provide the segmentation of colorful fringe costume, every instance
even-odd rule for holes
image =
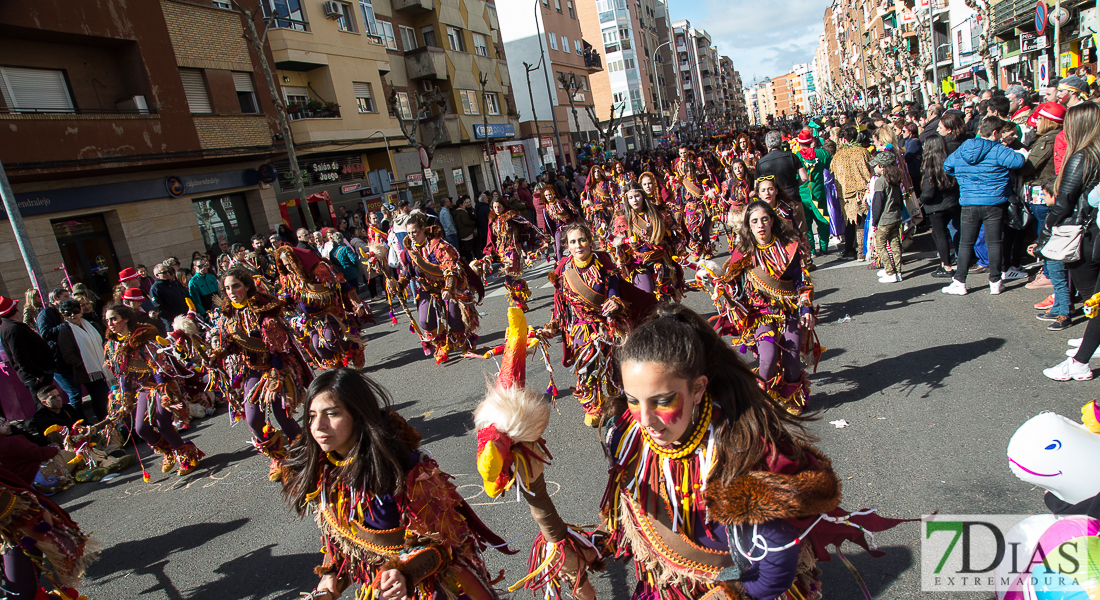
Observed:
[[[714,254],[714,249],[710,234],[712,222],[709,204],[713,193],[706,190],[694,163],[680,161],[675,169],[679,186],[678,193],[684,212],[684,227],[688,236],[686,246],[693,256],[706,259]]]
[[[451,354],[473,352],[476,346],[479,319],[477,307],[484,293],[484,288],[480,277],[462,261],[457,250],[442,238],[442,233],[436,225],[427,228],[428,240],[419,246],[409,237],[404,237],[405,252],[400,253],[405,273],[399,282],[398,289],[407,289],[409,278],[416,281],[417,323],[409,326],[420,338],[421,345],[426,355],[435,355],[437,365],[447,361]],[[442,300],[443,291],[450,291],[451,300]]]
[[[568,199],[558,198],[555,190],[554,195],[555,201],[547,201],[543,195],[544,217],[548,230],[552,232],[554,239],[555,254],[554,258],[555,264],[562,259],[562,229],[579,218],[580,212]],[[542,189],[554,190],[553,186],[548,186]]]
[[[630,278],[633,283],[644,291],[654,293],[660,301],[678,301],[684,295],[683,270],[674,257],[682,237],[679,225],[667,211],[650,206],[647,199],[646,210],[639,212],[626,205],[625,212],[616,216],[613,228],[613,243],[620,272]]]
[[[360,320],[354,315],[362,310],[355,292],[336,268],[310,251],[285,246],[278,249],[276,257],[283,297],[294,305],[298,314],[291,322],[302,347],[306,349],[311,367],[322,370],[346,366],[362,367],[365,361],[360,334]]]
[[[284,319],[285,304],[281,301],[258,292],[240,304],[227,302],[218,321],[211,364],[224,361],[235,387],[241,389],[245,404],[244,415],[234,414],[233,419],[245,418],[252,432],[254,448],[272,460],[269,476],[277,481],[288,445],[301,434],[301,427],[293,417],[302,400],[300,394],[310,383],[312,375],[292,337]],[[280,425],[282,433],[272,428],[268,417],[271,413]]]
[[[589,171],[586,183],[581,198],[585,219],[590,226],[596,239],[592,241],[595,249],[605,249],[603,245],[610,233],[613,213],[615,209],[616,202],[611,183],[606,177],[606,173],[601,167],[593,166]]]
[[[501,262],[510,302],[526,311],[531,293],[527,283],[522,276],[529,254],[533,255],[538,249],[539,232],[535,226],[512,210],[507,210],[503,213],[491,216],[484,254],[487,259]]]
[[[748,257],[735,250],[717,277],[712,297],[718,310],[714,325],[720,334],[733,336],[735,342],[751,348],[760,360],[758,371],[763,389],[776,401],[793,413],[801,413],[809,396],[808,375],[802,367],[799,355],[805,353],[812,356],[815,368],[822,350],[815,333],[805,331],[800,322],[801,315],[815,312],[813,305],[813,286],[802,260],[802,253],[797,242],[783,245],[774,240],[769,246],[756,248]]]
[[[403,483],[393,494],[378,495],[353,486],[346,480],[342,466],[355,457],[338,462],[324,455],[319,478],[308,500],[321,532],[324,562],[314,570],[319,576],[334,575],[340,590],[356,585],[355,600],[374,600],[383,598],[375,583],[381,572],[396,568],[407,580],[407,598],[418,600],[493,600],[499,598],[480,553],[490,546],[507,551],[506,544],[482,523],[451,482],[452,477],[440,470],[437,462],[418,450],[420,435],[395,413],[386,414],[389,426],[398,431],[414,450],[408,458],[409,467]]]

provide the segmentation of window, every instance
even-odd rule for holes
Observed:
[[[64,72],[59,70],[53,70],[9,67],[0,67],[0,89],[5,103],[10,109],[23,108],[38,112],[74,112],[74,108],[65,77]],[[201,72],[197,72],[200,78],[201,84]],[[202,92],[205,96],[205,86]]]
[[[347,32],[356,32],[353,11],[351,5],[341,2],[334,2],[339,9],[340,13],[335,20],[336,20],[339,30]]]
[[[558,13],[562,13],[561,2],[560,0],[554,0],[555,8]]]
[[[574,40],[574,44],[576,53],[579,56],[583,54],[582,45],[582,44],[581,40],[577,39],[578,40]]]
[[[606,54],[617,52],[620,50],[618,36],[615,28],[602,30],[602,35]]]
[[[489,57],[487,46],[486,39],[482,34],[472,33],[473,43],[475,50],[475,54],[485,57]]]
[[[286,28],[301,31],[308,31],[308,22],[302,9],[300,0],[262,0],[263,14],[265,18],[270,18],[273,13],[277,15],[274,20],[274,26],[280,28]]]
[[[565,36],[561,36],[562,51],[566,53],[569,53],[569,47],[568,38]]]
[[[369,34],[377,35],[381,35],[378,27],[372,3],[372,0],[359,0],[359,4],[362,12],[365,26],[364,31]]]
[[[624,59],[624,67],[627,69],[634,69],[635,67],[635,60],[632,58],[628,58]]]
[[[480,114],[478,104],[477,93],[471,90],[459,90],[459,93],[463,109],[464,115],[475,115]]]
[[[188,104],[193,114],[208,114],[213,112],[203,76],[202,71],[197,69],[180,69],[180,74]]]
[[[232,72],[232,75],[237,95],[242,113],[250,114],[259,112],[251,73],[245,72]]]
[[[387,49],[397,50],[398,48],[392,24],[385,21],[377,21],[379,28],[379,34],[383,39],[384,44]]]
[[[364,82],[353,82],[353,86],[359,113],[373,113],[377,112],[373,98],[371,84]]]
[[[461,52],[466,52],[463,33],[461,29],[451,27],[447,27],[447,34],[449,45],[451,50]]]
[[[555,80],[557,84],[558,89],[564,89],[564,85],[562,81],[564,77],[564,73],[557,71],[555,74]]]
[[[216,8],[231,9],[231,5],[229,1],[223,0],[213,0],[212,4]]]
[[[631,48],[630,37],[630,28],[620,28],[619,32],[619,36],[621,40],[621,45],[623,50],[627,50]]]
[[[402,120],[411,120],[413,117],[408,93],[404,92],[397,92],[397,102],[399,110],[399,115]]]
[[[549,43],[550,47],[554,50],[558,50],[557,40],[557,36],[552,33],[548,33]]]
[[[625,94],[620,92],[618,93],[614,93],[613,96],[613,102],[616,104],[623,102],[625,98]]]
[[[572,1],[568,1],[567,6],[569,14],[570,17],[575,19],[576,17]]]
[[[549,8],[549,0],[542,0],[542,2],[543,6]]]
[[[421,28],[421,33],[423,41],[425,46],[438,47],[433,27],[429,25]]]
[[[485,102],[487,113],[490,115],[499,115],[500,113],[499,105],[497,95],[493,93],[485,93]]]
[[[409,51],[418,48],[418,45],[415,30],[409,27],[403,26],[399,26],[403,45],[405,51]]]

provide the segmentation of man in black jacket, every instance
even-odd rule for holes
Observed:
[[[919,139],[922,144],[932,135],[937,133],[937,129],[939,125],[941,115],[943,111],[943,107],[939,104],[934,103],[929,105],[926,111],[926,117],[923,123],[924,127],[922,131],[919,135]]]
[[[39,313],[37,319],[37,328],[39,333],[48,344],[53,354],[55,364],[51,366],[54,373],[54,380],[70,398],[70,402],[79,408],[82,396],[79,384],[75,381],[72,371],[65,362],[60,360],[57,351],[57,342],[60,331],[68,326],[59,309],[60,303],[68,299],[70,295],[69,291],[63,288],[56,288],[49,293],[49,303]]]
[[[758,160],[756,168],[757,179],[768,176],[773,176],[777,185],[785,190],[792,203],[801,203],[801,196],[799,190],[802,183],[808,181],[808,175],[802,163],[793,153],[781,149],[783,139],[779,131],[773,130],[766,133],[765,142],[769,152]]]
[[[18,302],[0,295],[0,342],[5,353],[22,381],[32,393],[52,383],[55,366],[55,354],[46,341],[27,325],[12,318],[16,313]]]
[[[186,296],[186,291],[178,281],[172,276],[168,267],[162,264],[158,264],[154,268],[155,281],[150,290],[150,297],[156,309],[157,316],[166,321],[170,327],[175,317],[187,313]]]

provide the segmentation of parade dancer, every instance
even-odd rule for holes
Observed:
[[[157,453],[163,455],[162,472],[167,473],[178,464],[178,474],[182,476],[194,472],[204,454],[192,441],[184,441],[173,424],[173,411],[184,410],[180,390],[181,382],[194,374],[182,365],[167,349],[167,341],[159,342],[156,328],[140,321],[138,311],[124,305],[113,305],[105,310],[105,318],[109,332],[105,348],[106,360],[105,365],[119,382],[115,408],[127,412],[134,411],[134,430]]]
[[[810,129],[803,128],[796,140],[799,146],[797,154],[809,177],[808,181],[800,186],[801,201],[807,221],[806,233],[811,251],[820,254],[827,254],[830,237],[830,229],[828,219],[825,215],[828,209],[824,181],[824,170],[829,168],[831,159],[829,153],[822,148],[814,149],[814,138]],[[817,230],[816,246],[814,230],[815,226]]]
[[[707,259],[715,253],[711,236],[711,230],[712,220],[708,208],[708,204],[712,198],[713,194],[705,189],[695,162],[681,160],[677,167],[677,178],[680,188],[680,195],[684,209],[684,228],[687,232],[688,237],[687,248],[691,253],[692,259]]]
[[[755,150],[753,141],[747,133],[743,132],[736,137],[736,156],[744,162],[750,171],[750,180],[752,174],[755,170],[756,164],[761,155]]]
[[[801,364],[800,353],[812,355],[815,369],[822,350],[813,331],[816,319],[813,301],[814,288],[805,267],[797,235],[787,221],[779,216],[767,202],[761,200],[752,202],[747,208],[736,247],[722,269],[718,270],[712,297],[718,310],[715,328],[724,335],[733,335],[735,342],[750,347],[759,359],[758,374],[762,388],[779,404],[793,414],[800,414],[804,409],[810,388],[808,376]]]
[[[553,232],[555,252],[554,260],[555,264],[562,259],[562,229],[579,218],[580,212],[568,199],[559,198],[556,189],[551,185],[545,185],[539,192],[542,198],[545,222],[548,230]]]
[[[499,598],[481,554],[489,546],[508,552],[505,542],[484,525],[459,493],[446,472],[420,447],[421,435],[393,410],[387,392],[363,375],[351,369],[335,369],[318,375],[307,392],[303,442],[294,446],[286,462],[283,494],[297,514],[314,513],[321,532],[323,563],[313,570],[321,578],[316,588],[304,596],[306,600],[335,600],[351,586],[357,599],[399,600],[495,600]]]
[[[655,294],[658,300],[679,300],[683,295],[683,269],[673,257],[679,241],[679,227],[671,215],[649,202],[641,185],[637,183],[629,183],[625,190],[624,210],[617,216],[613,229],[613,244],[621,273],[629,277],[636,286],[645,291]]]
[[[285,305],[282,301],[260,292],[246,270],[233,267],[222,278],[224,291],[228,300],[218,322],[211,364],[224,361],[243,392],[244,418],[253,434],[252,442],[257,451],[271,459],[269,479],[276,482],[280,479],[282,462],[286,455],[286,449],[302,432],[293,416],[301,400],[299,395],[313,377],[302,358],[284,321]],[[271,428],[267,416],[272,413],[282,432]]]
[[[504,284],[512,304],[521,307],[524,311],[528,310],[527,301],[531,295],[528,285],[522,276],[528,253],[536,252],[535,247],[542,234],[536,227],[513,210],[507,208],[502,200],[496,199],[492,201],[489,229],[484,254],[487,261],[497,260],[501,263],[504,276]]]
[[[276,261],[283,297],[294,304],[297,315],[292,321],[296,335],[307,353],[312,368],[325,369],[351,365],[361,368],[365,364],[360,332],[360,318],[368,319],[371,313],[337,269],[311,251],[288,247],[282,247],[277,250]]]
[[[403,241],[405,250],[400,256],[404,268],[396,287],[397,291],[407,289],[411,279],[416,283],[417,320],[413,330],[419,335],[424,354],[430,356],[434,353],[437,365],[447,361],[451,353],[458,352],[468,354],[475,350],[479,318],[476,304],[480,303],[484,290],[481,278],[461,260],[458,250],[444,240],[439,226],[428,226],[426,216],[418,213],[410,216],[406,228],[407,234]]]
[[[596,242],[599,249],[603,248],[603,239],[610,234],[611,223],[615,204],[615,200],[612,192],[611,183],[607,180],[604,169],[597,165],[593,165],[589,171],[588,176],[581,199],[582,207],[585,212],[585,220],[589,223],[597,237]]]

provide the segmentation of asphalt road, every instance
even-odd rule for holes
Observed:
[[[902,284],[880,284],[864,265],[824,259],[814,278],[821,310],[820,339],[827,348],[813,381],[812,407],[822,412],[812,428],[844,484],[844,508],[875,507],[888,516],[917,517],[923,514],[1043,513],[1042,492],[1016,479],[1009,471],[1004,453],[1010,436],[1021,423],[1045,409],[1075,418],[1082,404],[1096,395],[1090,382],[1051,383],[1039,371],[1064,359],[1065,339],[1082,335],[1083,323],[1061,333],[1047,332],[1031,308],[1046,292],[1025,290],[1022,281],[1011,282],[1003,296],[989,296],[983,275],[970,277],[977,292],[960,298],[939,293],[944,281],[928,277],[935,266],[926,234],[917,240]],[[104,547],[101,557],[90,569],[84,591],[92,600],[129,598],[289,600],[314,587],[313,567],[321,562],[316,524],[295,516],[267,476],[268,461],[251,450],[245,425],[231,427],[228,415],[220,414],[197,423],[188,434],[208,455],[198,472],[187,478],[159,474],[159,463],[141,447],[153,481],[144,484],[136,466],[108,483],[79,484],[55,497]],[[423,434],[424,443],[483,519],[522,552],[510,557],[491,551],[487,556],[492,572],[505,568],[508,584],[524,576],[528,545],[537,530],[525,505],[510,497],[493,501],[483,496],[475,466],[475,437],[471,414],[497,367],[491,360],[461,359],[440,367],[424,356],[404,321],[394,328],[385,320],[368,330],[368,373],[392,392],[396,408]],[[568,395],[559,399],[546,436],[555,459],[546,476],[558,507],[568,522],[593,523],[606,480],[606,467],[595,431],[584,426],[580,406]],[[876,598],[986,598],[992,594],[933,594],[920,592],[919,523],[906,523],[875,538],[888,555],[874,560],[856,547],[847,551]],[[496,280],[482,308],[482,343],[501,344],[507,302]],[[825,598],[861,598],[852,577],[836,559],[822,564]],[[628,598],[634,586],[633,568],[615,564],[595,581],[602,598]],[[533,294],[529,323],[548,321],[552,301],[542,268],[529,277]],[[556,349],[552,359],[557,386],[566,391],[573,382]],[[528,386],[547,386],[547,375],[538,359],[529,367]],[[685,302],[708,315],[714,313],[705,294],[694,293]],[[839,418],[850,424],[841,430],[828,423]]]

